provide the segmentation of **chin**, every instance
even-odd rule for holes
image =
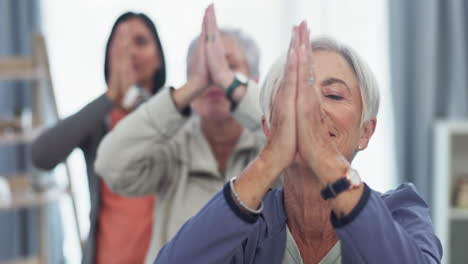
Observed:
[[[210,108],[205,108],[203,112],[198,114],[203,118],[208,119],[214,121],[222,121],[224,120],[232,117],[231,113],[227,108],[223,107],[208,107]]]
[[[222,102],[216,102],[206,108],[208,108],[207,110],[208,114],[214,118],[216,117],[220,118],[227,117],[231,116],[231,113],[229,105]]]
[[[226,112],[218,111],[219,112],[214,112],[210,113],[207,117],[212,120],[215,121],[224,121],[228,119],[232,118],[232,116],[230,112]]]

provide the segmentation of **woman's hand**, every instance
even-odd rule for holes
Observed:
[[[116,105],[121,106],[121,102],[128,90],[136,81],[136,75],[132,63],[132,46],[128,26],[124,24],[120,24],[117,29],[109,51],[109,79],[107,95],[112,102]]]
[[[299,27],[300,43],[300,52],[299,56],[297,93],[296,109],[298,146],[299,154],[306,164],[315,174],[324,185],[334,182],[340,177],[343,177],[350,165],[343,155],[339,152],[335,144],[331,138],[332,123],[328,115],[323,107],[322,96],[319,86],[315,84],[312,63],[312,51],[309,38],[309,31],[305,22],[302,22]]]
[[[274,99],[270,125],[266,132],[267,141],[265,147],[256,159],[247,167],[239,178],[235,182],[235,189],[241,201],[251,208],[258,208],[265,194],[268,190],[276,181],[281,174],[283,170],[290,166],[294,159],[297,153],[296,132],[296,113],[295,104],[297,93],[298,45],[299,37],[297,28],[294,27],[288,52],[287,64],[284,75],[283,81]]]
[[[206,13],[206,43],[205,48],[207,64],[211,80],[217,85],[224,89],[227,89],[234,79],[234,74],[231,70],[227,61],[226,58],[224,47],[220,32],[218,28],[213,4],[208,6]]]
[[[202,30],[196,45],[195,51],[190,60],[190,63],[188,69],[188,76],[189,82],[193,83],[195,92],[197,95],[203,91],[208,85],[209,81],[209,77],[207,65],[206,60],[205,50],[207,34],[206,30],[208,7],[205,12],[202,24]]]
[[[211,4],[205,11],[205,12],[202,24],[202,30],[196,45],[195,51],[190,60],[190,64],[188,66],[188,81],[181,87],[173,92],[173,100],[178,110],[181,111],[191,104],[190,103],[208,87],[210,81],[209,68],[208,70],[206,49],[207,41],[207,30],[210,13],[210,7],[212,8]]]
[[[297,95],[298,74],[299,50],[299,32],[297,27],[294,27],[289,49],[287,61],[283,80],[278,90],[273,103],[270,124],[267,135],[267,141],[265,147],[260,156],[263,159],[273,166],[278,168],[279,173],[291,165],[297,153],[297,141],[296,124],[297,120],[295,107]]]

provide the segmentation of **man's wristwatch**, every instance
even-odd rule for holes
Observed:
[[[242,85],[247,86],[248,82],[248,77],[243,74],[239,72],[235,72],[234,75],[234,79],[232,83],[230,84],[226,90],[226,98],[230,101],[231,105],[231,110],[232,110],[236,107],[237,103],[233,98],[233,96],[235,89]]]
[[[345,191],[358,188],[361,184],[362,182],[361,178],[359,174],[355,169],[351,168],[349,168],[345,176],[346,177],[341,178],[335,182],[331,184],[329,184],[324,188],[321,191],[321,195],[323,199],[327,200],[333,198],[337,196],[341,193]]]

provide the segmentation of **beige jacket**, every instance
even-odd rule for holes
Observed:
[[[217,170],[217,163],[206,139],[201,131],[199,118],[194,114],[189,118],[182,116],[176,108],[169,89],[163,90],[124,119],[110,132],[106,135],[98,149],[95,167],[97,174],[103,177],[112,190],[123,195],[136,196],[152,194],[157,195],[152,238],[145,263],[153,263],[159,249],[173,237],[186,220],[197,213],[212,196],[231,178],[239,175],[246,166],[258,153],[264,142],[264,136],[261,127],[261,114],[258,97],[259,89],[254,82],[250,82],[245,95],[233,114],[245,127],[233,154],[229,158],[224,176]]]

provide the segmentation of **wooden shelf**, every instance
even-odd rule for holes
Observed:
[[[11,145],[18,144],[31,143],[40,133],[41,129],[36,128],[26,133],[0,133],[0,145]]]
[[[455,263],[467,263],[468,256],[468,252],[464,247],[467,232],[465,227],[468,223],[468,209],[453,207],[454,199],[460,191],[457,187],[461,187],[459,182],[468,172],[468,134],[468,120],[441,120],[435,123],[434,129],[433,158],[434,162],[433,167],[433,214],[435,231],[441,242],[444,252],[442,260],[442,264]]]
[[[20,120],[0,120],[0,145],[5,145],[5,144],[9,145],[16,144],[29,143],[33,141],[39,134],[42,130],[42,127],[38,126],[37,122],[33,122],[33,127],[27,130],[28,131],[23,131],[22,125]]]
[[[11,118],[14,120],[0,120],[0,145],[12,145],[32,142],[44,128],[46,117],[52,113],[56,120],[59,119],[57,106],[54,93],[47,52],[44,38],[41,34],[33,33],[32,55],[27,57],[9,56],[11,57],[0,57],[0,81],[11,81],[22,80],[31,81],[33,91],[29,91],[33,94],[33,102],[31,112],[24,112],[19,115]],[[48,244],[47,239],[48,227],[45,208],[42,206],[67,196],[71,199],[76,227],[78,242],[80,239],[80,227],[78,219],[77,207],[72,186],[72,182],[67,163],[65,163],[69,185],[68,187],[61,186],[53,187],[42,192],[35,191],[28,180],[33,178],[25,176],[18,176],[8,178],[11,191],[11,201],[0,203],[0,211],[24,208],[36,207],[39,215],[36,219],[37,227],[40,231],[38,235],[39,243],[39,255],[40,261],[28,260],[10,262],[27,264],[36,263],[47,263],[48,260],[47,251]],[[4,87],[11,87],[9,84]]]
[[[35,264],[39,263],[39,259],[36,257],[28,257],[30,258],[25,258],[10,260],[8,261],[0,262],[0,264]]]
[[[11,194],[11,198],[9,202],[0,203],[0,211],[5,210],[12,210],[24,208],[30,208],[42,206],[47,204],[53,201],[59,200],[64,194],[69,193],[68,189],[64,187],[60,186],[55,186],[40,192],[33,190],[31,183],[31,176],[26,175],[22,175],[8,178]]]
[[[33,59],[18,57],[12,57],[8,58],[0,58],[0,80],[4,81],[9,80],[38,80],[43,77],[38,70],[38,67],[34,63]]]
[[[468,209],[458,208],[452,208],[450,211],[450,216],[452,220],[467,220],[468,222]]]
[[[4,73],[0,74],[0,81],[8,81],[27,80],[37,80],[41,79],[41,75],[39,73],[32,71],[29,71],[25,72],[14,72]]]

